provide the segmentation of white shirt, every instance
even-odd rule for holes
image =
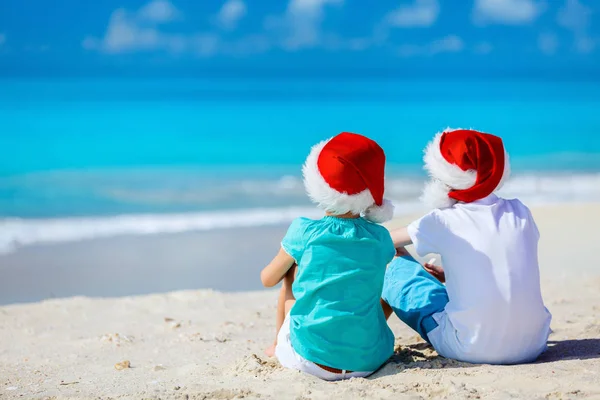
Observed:
[[[531,361],[544,351],[550,330],[551,315],[545,307],[541,296],[538,257],[539,232],[529,209],[517,199],[508,200],[492,195],[472,203],[459,203],[450,208],[435,210],[408,226],[408,231],[418,255],[423,257],[431,253],[439,254],[442,258],[449,301],[444,311],[433,316],[439,326],[428,334],[433,345],[444,356],[470,362],[511,364]]]

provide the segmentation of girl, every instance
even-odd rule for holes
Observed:
[[[382,290],[386,266],[395,255],[395,249],[388,230],[377,224],[392,218],[393,204],[383,199],[385,158],[384,152],[377,143],[361,135],[344,132],[313,147],[303,168],[304,181],[308,196],[326,212],[321,220],[299,218],[293,221],[281,244],[280,252],[261,272],[262,283],[269,288],[283,280],[277,311],[277,335],[275,344],[266,351],[268,355],[275,355],[284,367],[305,372],[325,380],[337,380],[371,375],[393,354],[394,337],[386,322],[379,300]]]

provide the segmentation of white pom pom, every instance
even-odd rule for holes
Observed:
[[[386,199],[384,199],[382,206],[377,206],[375,205],[368,207],[364,213],[364,218],[372,222],[381,223],[389,221],[393,218],[394,214],[394,206],[392,202]]]
[[[421,199],[423,203],[432,208],[447,208],[452,206],[458,202],[448,196],[451,189],[447,185],[436,179],[434,179],[426,183]]]

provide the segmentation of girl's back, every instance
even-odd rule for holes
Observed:
[[[276,317],[278,333],[274,344],[265,350],[266,355],[275,355],[284,367],[299,370],[326,380],[335,380],[369,376],[393,354],[394,337],[387,324],[380,302],[387,263],[392,260],[396,252],[388,230],[375,224],[390,220],[393,216],[393,204],[384,198],[385,174],[385,153],[377,143],[365,136],[344,132],[336,136],[313,146],[303,167],[304,184],[309,198],[325,211],[325,217],[319,220],[301,218],[294,220],[283,240],[278,255],[261,271],[261,280],[268,288],[282,281]]]
[[[387,263],[393,258],[395,251],[388,231],[383,227],[360,218],[351,219],[328,216],[320,220],[298,219],[293,222],[281,246],[298,262],[298,272],[292,289],[296,300],[291,312],[290,339],[295,350],[303,357],[319,364],[356,371],[367,371],[376,369],[392,355],[394,338],[387,324],[379,302]]]

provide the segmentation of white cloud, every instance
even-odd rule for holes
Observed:
[[[597,44],[597,41],[592,38],[588,36],[584,36],[586,37],[580,37],[575,40],[575,48],[578,52],[583,53],[589,53],[593,52],[596,48]]]
[[[464,44],[461,38],[455,35],[450,35],[446,37],[439,40],[433,41],[430,45],[430,53],[435,54],[449,52],[461,52],[464,48]]]
[[[450,35],[441,39],[433,41],[424,45],[416,45],[412,44],[408,45],[403,45],[398,48],[398,54],[403,57],[424,56],[432,56],[443,53],[455,53],[463,51],[465,46],[463,40],[459,37],[455,35]]]
[[[591,21],[592,11],[590,7],[586,6],[577,0],[567,0],[564,6],[559,10],[557,18],[558,24],[567,29],[572,31],[574,36],[574,45],[577,52],[584,53],[588,53],[593,51],[596,46],[596,41],[590,37],[588,33]]]
[[[584,5],[577,0],[567,0],[564,6],[559,10],[557,18],[558,23],[562,26],[573,31],[582,30],[586,30],[589,28],[592,12],[591,8]]]
[[[384,19],[384,23],[389,26],[398,27],[428,27],[433,25],[437,20],[440,13],[440,8],[438,0],[417,0],[411,5],[404,5],[388,13]]]
[[[356,38],[348,40],[348,49],[356,51],[360,51],[365,50],[369,47],[370,47],[372,40],[369,38]]]
[[[535,21],[545,8],[545,3],[541,0],[537,1],[531,0],[475,0],[475,7],[473,15],[474,22],[478,24],[490,24],[494,23],[501,24],[518,25],[527,24]]]
[[[255,34],[253,35],[246,36],[238,40],[230,42],[222,42],[220,50],[222,53],[231,56],[247,56],[247,55],[263,53],[269,50],[272,46],[271,40],[262,34]]]
[[[280,46],[289,51],[293,51],[305,48],[318,46],[323,34],[321,27],[324,17],[324,9],[326,5],[339,5],[343,4],[343,0],[290,0],[285,13],[281,16],[270,17],[265,20],[265,28],[275,37],[280,39],[278,40]]]
[[[334,33],[323,32],[322,26],[327,6],[342,5],[344,0],[289,0],[284,12],[279,15],[267,17],[264,22],[263,30],[237,39],[227,38],[220,30],[182,34],[173,29],[165,30],[162,25],[183,18],[183,14],[166,0],[154,0],[135,12],[121,8],[114,11],[111,15],[103,37],[85,37],[81,44],[84,49],[111,54],[135,52],[166,51],[173,53],[190,53],[205,57],[221,54],[232,56],[240,56],[265,52],[275,47],[288,51],[319,47],[330,50],[342,50],[361,51],[373,45],[373,37],[344,38]],[[246,14],[246,7],[242,0],[228,0],[211,19],[214,24],[225,30],[234,29],[238,23]]]
[[[493,50],[493,46],[491,43],[487,42],[480,42],[473,47],[473,52],[477,54],[484,55],[490,54]]]
[[[211,33],[199,33],[201,34],[196,34],[189,37],[180,37],[181,42],[179,44],[182,51],[188,48],[193,52],[198,55],[203,56],[211,56],[217,53],[221,44],[220,38],[216,35]]]
[[[137,16],[140,20],[158,23],[167,23],[179,19],[182,15],[178,9],[174,7],[174,5],[167,0],[154,0],[144,6],[138,11]]]
[[[557,36],[552,33],[541,33],[538,38],[538,46],[541,52],[547,55],[551,55],[555,54],[559,46],[559,42]]]
[[[163,32],[159,29],[159,25],[171,22],[183,16],[176,7],[166,0],[153,0],[135,12],[130,12],[123,8],[117,9],[111,14],[105,34],[102,38],[86,37],[82,42],[83,48],[89,50],[98,50],[110,54],[140,51],[164,50],[177,53],[183,51],[189,47],[194,46],[198,39],[194,37],[188,38],[181,35]]]
[[[118,9],[112,13],[109,23],[102,45],[103,49],[108,52],[120,52],[134,50],[147,50],[157,48],[161,39],[160,35],[157,29],[153,27],[143,27],[138,25],[133,18],[129,17],[124,9]]]
[[[97,49],[109,53],[119,53],[133,51],[141,51],[159,49],[164,39],[158,30],[155,26],[145,26],[139,23],[135,15],[131,15],[124,9],[117,9],[111,14],[106,32],[102,39],[90,37],[85,38],[82,44],[85,49]]]
[[[82,47],[86,50],[94,50],[99,49],[100,45],[100,41],[97,38],[89,36],[85,38],[84,38],[82,42]]]
[[[114,11],[111,15],[104,35],[100,38],[89,36],[82,41],[82,47],[87,50],[94,50],[109,54],[118,54],[134,52],[167,51],[171,53],[190,53],[202,57],[208,57],[218,54],[237,56],[264,52],[272,46],[266,35],[250,35],[234,41],[226,41],[216,32],[178,33],[172,30],[167,32],[161,26],[183,18],[183,14],[172,4],[165,0],[154,0],[134,12],[121,8]],[[229,15],[222,22],[229,24],[234,23],[231,8],[223,14],[221,9],[220,16]],[[242,18],[238,8],[236,18]]]
[[[218,25],[223,28],[229,30],[234,29],[237,25],[240,20],[246,15],[247,9],[245,3],[241,0],[228,0],[223,5],[219,11],[215,18]]]
[[[336,34],[326,34],[320,39],[319,44],[322,48],[333,51],[363,51],[371,47],[373,43],[373,39],[369,37],[343,38]]]

